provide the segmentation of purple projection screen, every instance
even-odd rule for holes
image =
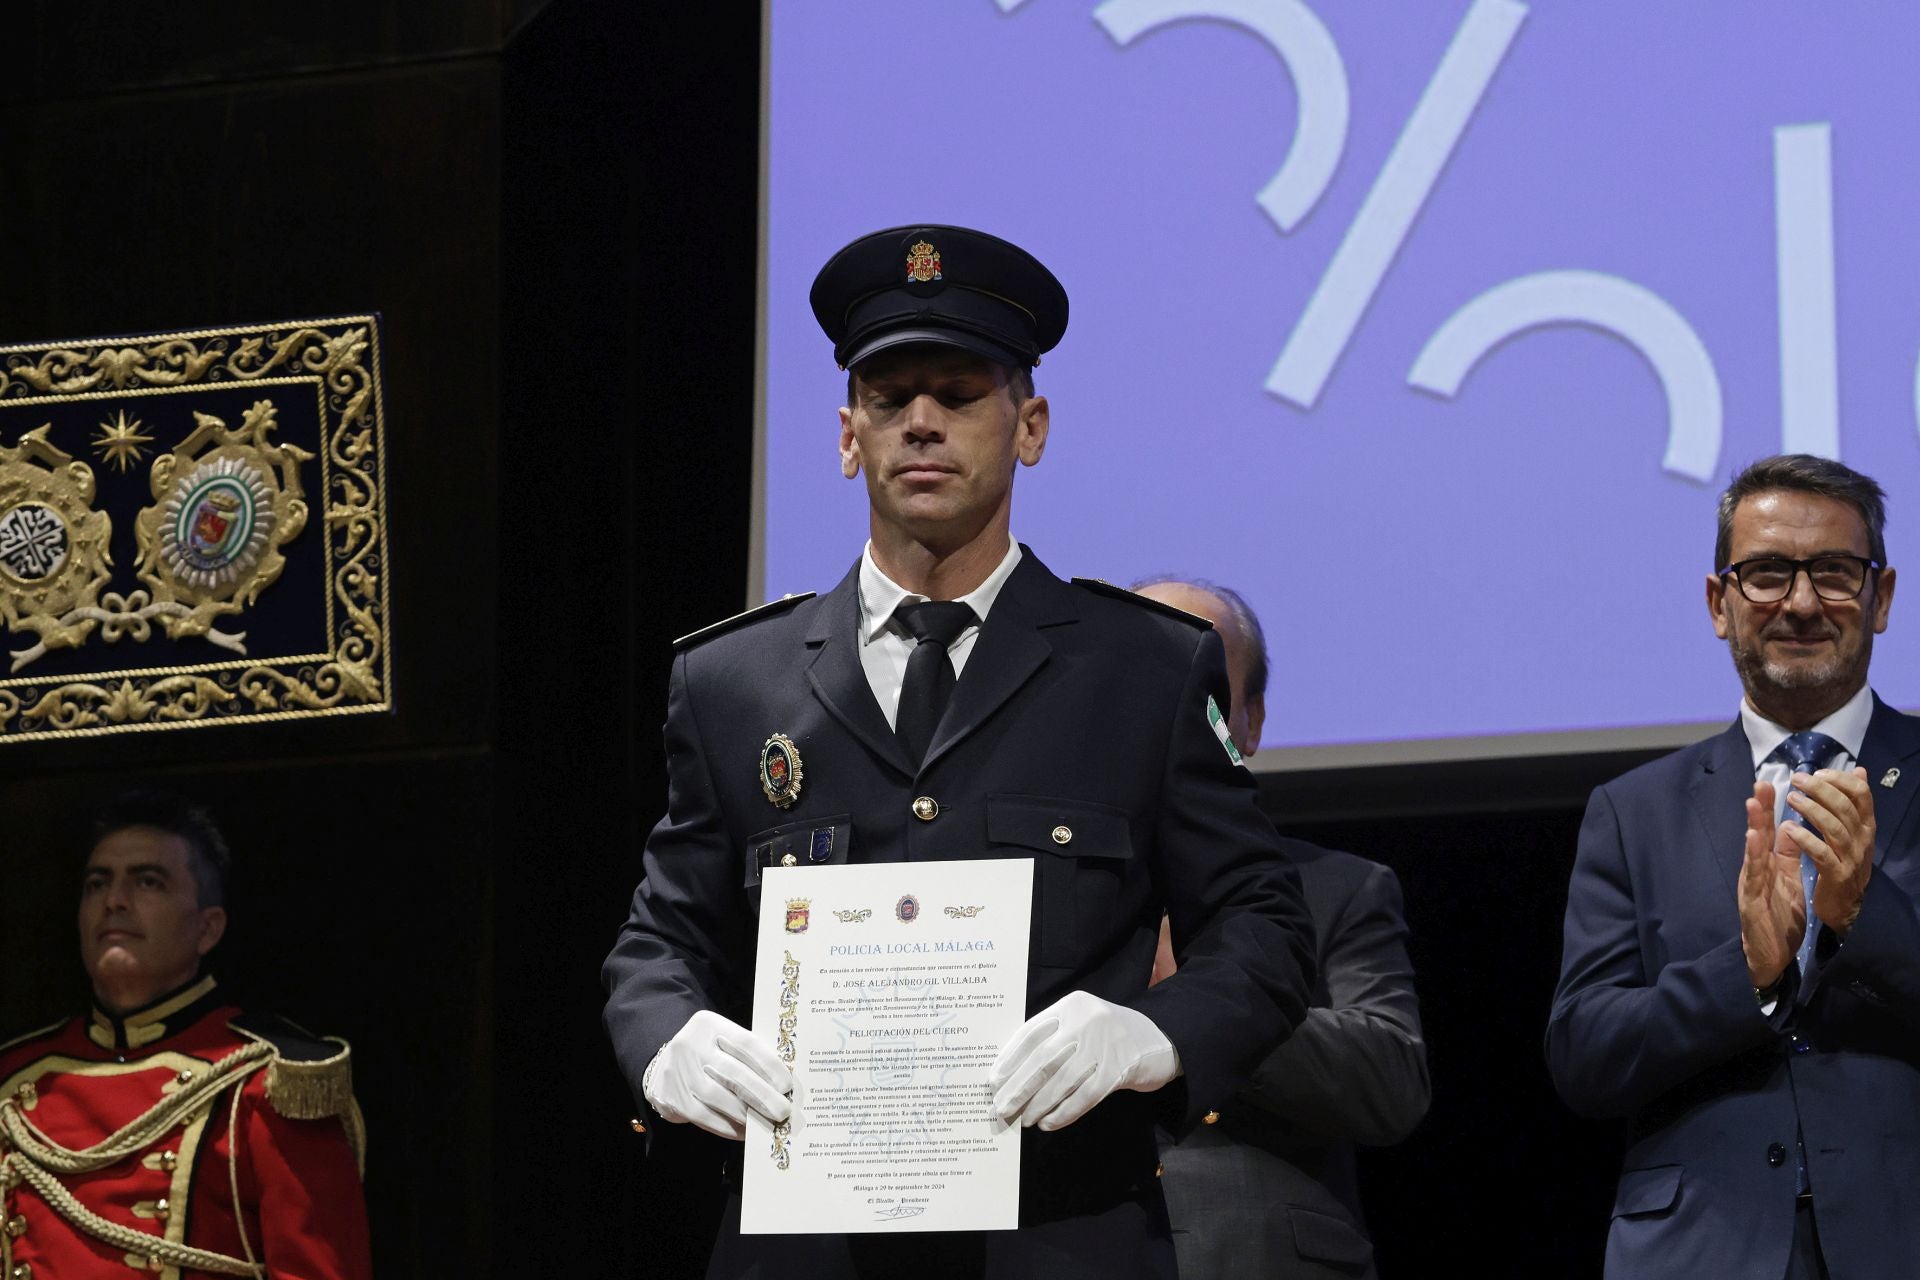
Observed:
[[[1703,605],[1717,490],[1747,461],[1785,449],[1840,457],[1889,489],[1889,559],[1911,565],[1920,534],[1920,180],[1913,176],[1920,8],[1671,0],[1434,0],[1386,5],[1337,0],[784,0],[768,6],[760,439],[753,600],[834,585],[866,536],[864,491],[838,474],[835,444],[844,380],[806,306],[810,278],[835,248],[865,230],[918,221],[973,224],[1026,245],[1058,273],[1073,301],[1067,337],[1035,373],[1054,417],[1047,456],[1015,482],[1014,530],[1055,572],[1124,582],[1158,571],[1204,576],[1240,588],[1265,622],[1274,666],[1261,765],[1279,768],[1681,743],[1733,718],[1740,688]],[[1897,607],[1873,668],[1881,695],[1911,705],[1920,625]]]

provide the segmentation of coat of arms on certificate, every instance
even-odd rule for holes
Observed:
[[[384,472],[377,317],[359,317],[0,347],[0,742],[388,710],[392,706]]]

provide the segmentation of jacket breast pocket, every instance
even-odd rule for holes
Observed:
[[[985,797],[989,843],[998,850],[1025,852],[1035,858],[1033,963],[1053,967],[1076,967],[1090,954],[1104,954],[1106,938],[1128,926],[1120,910],[1123,887],[1132,867],[1134,853],[1127,813],[1095,802],[1026,795],[990,794]]]
[[[1679,1198],[1683,1169],[1679,1164],[1626,1171],[1620,1177],[1612,1213],[1615,1218],[1632,1218],[1662,1213],[1672,1208]]]
[[[761,879],[766,869],[779,866],[803,867],[846,863],[851,843],[851,814],[839,814],[788,823],[750,836],[746,842],[744,854],[744,887],[756,902]]]

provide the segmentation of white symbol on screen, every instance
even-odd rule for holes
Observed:
[[[1345,69],[1334,39],[1312,9],[1298,0],[1108,0],[1092,13],[1118,46],[1125,47],[1142,35],[1172,23],[1194,19],[1209,19],[1240,25],[1262,38],[1279,55],[1295,85],[1299,113],[1294,139],[1279,169],[1255,199],[1283,232],[1290,231],[1306,217],[1330,184],[1346,143],[1349,118],[1349,88]],[[1016,7],[1022,0],[999,0],[1004,11]]]
[[[1313,409],[1530,11],[1522,0],[1474,0],[1307,303],[1266,382],[1266,391],[1303,409]],[[1430,337],[1408,373],[1411,386],[1452,399],[1476,364],[1504,342],[1533,329],[1571,325],[1596,329],[1624,341],[1648,360],[1669,404],[1663,470],[1705,484],[1717,468],[1723,429],[1723,397],[1713,360],[1697,331],[1669,301],[1636,281],[1590,270],[1562,269],[1515,277],[1485,290],[1454,312]],[[1836,320],[1830,126],[1824,122],[1779,126],[1774,131],[1776,251],[1783,451],[1839,457]],[[1283,232],[1294,230],[1327,191],[1345,148],[1349,114],[1348,79],[1337,43],[1305,0],[1108,0],[1092,14],[1120,47],[1177,20],[1209,19],[1245,27],[1264,39],[1286,64],[1300,107],[1295,137],[1282,165],[1256,199]],[[1915,422],[1920,425],[1920,368],[1914,371]],[[1004,13],[1020,8],[1026,0],[995,0]]]

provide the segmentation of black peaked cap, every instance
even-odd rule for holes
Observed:
[[[835,362],[847,369],[888,347],[919,342],[957,346],[1003,364],[1031,367],[1062,338],[1068,319],[1067,293],[1053,274],[1028,252],[994,235],[956,226],[923,224],[882,230],[860,237],[837,252],[819,272],[809,295],[814,315],[834,345]]]

